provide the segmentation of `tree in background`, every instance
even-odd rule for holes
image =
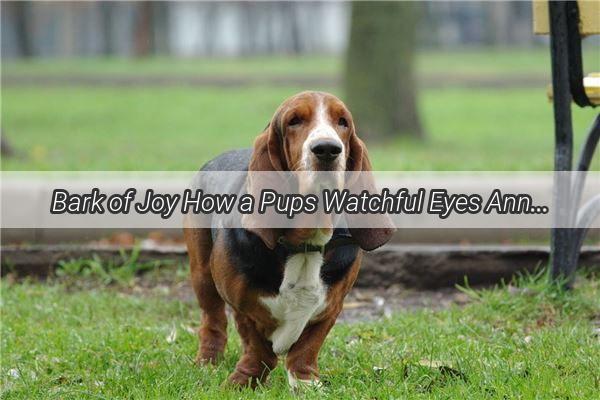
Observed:
[[[350,39],[347,53],[345,77],[346,100],[353,113],[360,135],[374,139],[402,135],[423,138],[423,133],[417,108],[414,69],[414,59],[418,11],[415,2],[353,2],[352,9]]]
[[[14,151],[8,140],[4,134],[3,130],[0,127],[0,153],[2,157],[11,157],[14,155]]]
[[[141,1],[136,3],[136,16],[135,21],[134,44],[135,55],[141,57],[150,55],[153,49],[153,16],[152,3],[148,1]]]
[[[27,2],[22,1],[18,2],[5,3],[4,7],[12,7],[15,20],[17,47],[20,51],[20,56],[25,57],[31,57],[33,54],[32,44],[30,30],[28,23],[28,11],[31,5]]]

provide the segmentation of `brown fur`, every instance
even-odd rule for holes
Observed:
[[[243,354],[229,378],[230,383],[243,386],[249,385],[253,387],[259,382],[264,383],[270,370],[277,366],[277,357],[272,350],[271,343],[268,339],[278,324],[258,299],[269,294],[249,287],[230,262],[230,258],[218,241],[212,246],[212,251],[203,245],[211,237],[208,229],[184,229],[185,238],[189,248],[192,283],[202,311],[202,320],[199,332],[200,344],[197,359],[198,363],[215,363],[222,357],[227,339],[226,333],[227,321],[225,314],[225,301],[232,307],[238,331],[242,340]],[[317,357],[325,338],[343,307],[343,301],[357,277],[362,256],[360,253],[346,276],[328,289],[326,309],[310,322],[298,340],[290,349],[286,358],[286,369],[300,379],[318,378]]]
[[[243,354],[228,380],[233,384],[254,386],[259,382],[264,382],[270,370],[276,366],[277,358],[268,339],[277,326],[277,321],[272,318],[267,308],[258,299],[269,294],[249,286],[242,276],[237,272],[223,243],[221,234],[213,244],[209,229],[184,228],[184,234],[189,252],[192,284],[202,311],[202,323],[199,331],[200,343],[197,359],[199,363],[215,363],[223,354],[227,338],[226,327],[225,303],[229,304],[233,310],[237,328],[242,340]],[[295,170],[299,168],[302,146],[314,124],[317,101],[324,100],[328,107],[329,117],[347,151],[346,169],[354,171],[371,170],[364,145],[356,135],[351,115],[342,102],[333,96],[324,93],[304,92],[289,99],[279,107],[267,128],[255,141],[253,154],[250,164],[250,171],[264,171]],[[289,350],[286,359],[286,369],[300,379],[318,378],[317,357],[322,344],[342,309],[344,298],[351,288],[358,273],[362,256],[360,251],[357,258],[344,278],[328,288],[326,309],[308,323],[300,337]],[[277,238],[283,234],[290,243],[302,243],[314,235],[314,229],[299,229],[281,230],[252,228],[250,222],[246,220],[247,229],[258,235],[270,249],[275,247]],[[348,120],[348,128],[337,124],[340,116]],[[299,118],[304,122],[299,125],[288,125],[293,118]]]

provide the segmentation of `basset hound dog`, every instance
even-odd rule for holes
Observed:
[[[228,381],[236,385],[253,387],[265,381],[270,371],[277,366],[279,356],[284,358],[290,387],[295,387],[302,383],[318,383],[319,375],[317,360],[320,348],[342,309],[344,298],[353,286],[359,270],[363,250],[372,250],[386,243],[394,231],[392,227],[349,229],[318,228],[310,229],[222,228],[218,229],[185,227],[184,233],[190,260],[192,285],[200,305],[202,316],[199,338],[198,363],[216,363],[223,354],[227,339],[226,303],[231,307],[243,347],[243,353]],[[365,144],[358,138],[351,114],[342,101],[328,93],[307,91],[297,94],[283,102],[264,131],[256,139],[252,149],[231,151],[220,156],[206,164],[200,171],[371,171]],[[239,187],[243,189],[245,182],[238,182]]]

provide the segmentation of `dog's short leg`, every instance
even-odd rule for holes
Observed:
[[[319,374],[317,362],[318,355],[321,348],[327,335],[335,323],[336,315],[306,327],[299,338],[290,349],[287,355],[285,364],[288,376],[288,381],[291,387],[295,388],[302,384],[310,384],[314,385],[319,383]]]
[[[253,321],[247,317],[236,312],[235,317],[237,328],[241,338],[243,347],[243,354],[236,365],[235,370],[228,378],[228,383],[238,386],[250,386],[254,388],[259,383],[265,382],[271,370],[277,366],[277,357],[273,352],[271,348],[271,343],[259,334]]]
[[[220,298],[212,281],[212,277],[208,276],[203,278],[199,283],[194,284],[194,289],[197,295],[202,311],[202,319],[199,334],[200,344],[197,359],[197,363],[216,363],[222,356],[224,352],[227,340],[227,320],[224,301]]]
[[[223,354],[227,340],[227,320],[225,312],[225,303],[218,293],[210,271],[209,264],[212,242],[209,229],[184,229],[184,234],[189,253],[192,285],[202,311],[202,319],[199,334],[200,343],[197,358],[197,363],[215,363]]]

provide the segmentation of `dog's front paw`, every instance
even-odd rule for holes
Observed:
[[[210,364],[215,365],[223,359],[225,349],[226,341],[226,337],[208,337],[208,335],[202,335],[201,341],[199,349],[196,358],[196,363],[199,365],[205,365]]]
[[[214,346],[201,346],[201,347],[197,354],[196,359],[196,364],[200,366],[205,365],[215,365],[219,363],[223,359],[224,353],[223,349],[219,346],[220,347]]]
[[[210,353],[212,354],[199,353],[196,357],[195,361],[198,366],[211,365],[217,365],[222,358],[223,358],[223,354],[221,353]]]
[[[253,389],[257,387],[259,383],[263,383],[263,379],[255,376],[249,375],[241,371],[237,370],[230,374],[229,376],[226,382],[225,381],[225,386],[229,387],[238,388],[249,387]]]

